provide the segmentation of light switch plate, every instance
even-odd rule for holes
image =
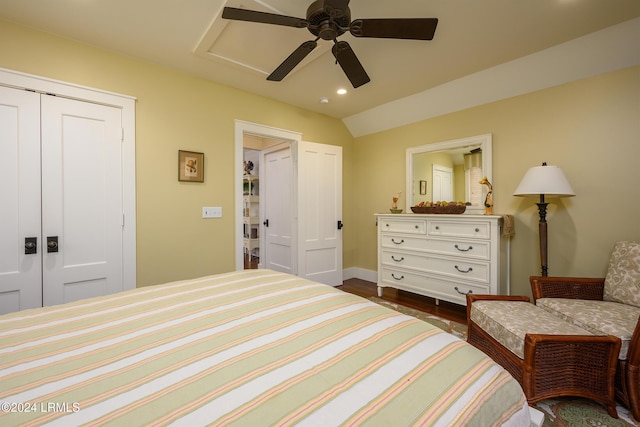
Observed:
[[[222,207],[203,207],[202,210],[202,218],[221,218],[222,216]]]

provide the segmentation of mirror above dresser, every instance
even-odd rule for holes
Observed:
[[[486,187],[478,183],[485,176],[492,182],[492,134],[481,135],[412,147],[406,150],[406,212],[411,213],[411,207],[422,201],[457,201],[472,203],[467,206],[465,213],[470,214],[484,214],[483,204],[486,193]]]

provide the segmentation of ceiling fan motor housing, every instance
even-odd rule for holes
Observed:
[[[347,31],[351,21],[350,10],[347,6],[343,9],[336,8],[332,6],[330,1],[324,0],[317,0],[310,5],[307,11],[307,20],[309,23],[309,31],[324,40],[334,40]]]

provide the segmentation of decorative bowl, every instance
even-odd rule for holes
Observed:
[[[460,214],[464,213],[466,209],[466,205],[453,205],[451,206],[412,206],[411,209],[413,213],[428,214]]]
[[[402,213],[403,209],[390,209],[390,212],[393,214],[398,214]]]

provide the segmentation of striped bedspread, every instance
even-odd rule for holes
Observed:
[[[529,423],[529,410],[520,387],[505,371],[472,346],[424,322],[390,310],[353,295],[305,279],[268,270],[248,270],[143,288],[100,298],[0,316],[0,425],[109,425],[119,426],[182,425],[192,427],[206,425],[269,426],[277,425],[326,426],[351,425],[394,426],[420,425],[523,426]]]

